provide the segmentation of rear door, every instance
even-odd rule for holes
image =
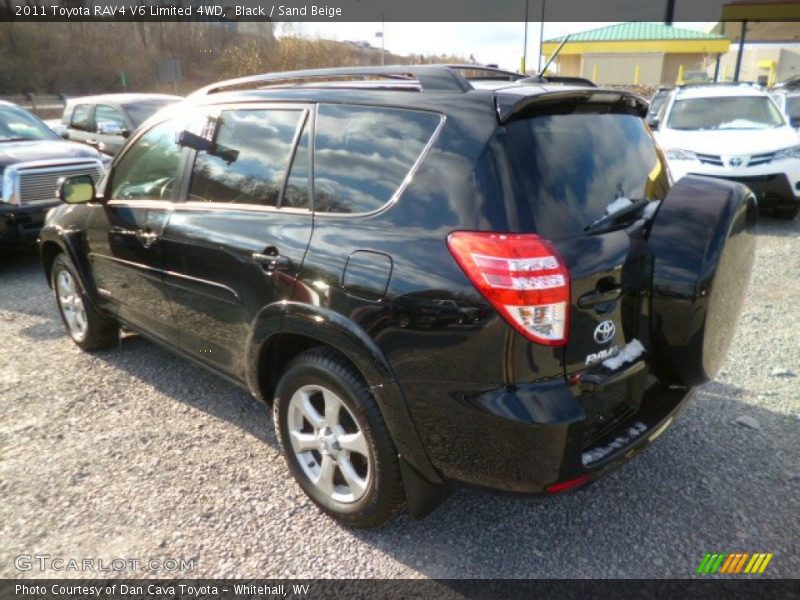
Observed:
[[[648,342],[648,292],[652,258],[645,242],[645,224],[641,210],[604,224],[601,220],[641,199],[660,200],[666,196],[669,186],[666,167],[643,120],[637,114],[621,109],[599,106],[564,105],[508,124],[508,138],[522,193],[523,212],[530,217],[529,230],[550,241],[564,261],[570,273],[571,299],[568,342],[564,349],[565,376],[598,372],[601,381],[611,372],[631,366],[637,359],[622,365],[611,359],[623,352],[641,356],[640,342],[645,348]],[[628,387],[643,383],[632,379],[587,396],[585,406],[589,412],[597,411],[599,421],[609,421],[609,415],[625,412],[624,403],[641,395]]]
[[[201,142],[191,155],[191,171],[185,193],[187,201],[177,206],[164,234],[166,280],[185,352],[240,379],[245,377],[245,350],[252,321],[263,307],[292,298],[295,279],[302,264],[312,231],[313,221],[309,198],[311,110],[306,106],[288,105],[238,105],[214,110],[200,137],[209,145],[205,150]]]
[[[100,104],[96,106],[94,119],[95,125],[97,146],[98,150],[112,156],[116,155],[125,143],[126,139],[121,132],[133,130],[120,110],[113,106]],[[120,133],[103,133],[102,129],[103,125],[112,127],[114,131],[118,131]]]

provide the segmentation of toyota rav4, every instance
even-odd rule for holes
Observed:
[[[97,189],[89,177],[72,177],[61,183],[62,206],[51,212],[41,236],[41,255],[69,336],[89,351],[114,344],[122,327],[137,332],[230,379],[273,407],[275,429],[292,476],[319,507],[350,525],[366,527],[382,523],[404,506],[417,517],[434,508],[456,481],[521,494],[555,493],[582,487],[635,455],[670,425],[699,385],[717,373],[733,334],[754,255],[755,200],[744,185],[690,175],[671,186],[666,165],[644,120],[647,102],[632,93],[524,80],[498,71],[448,66],[402,66],[307,71],[264,75],[215,84],[151,119],[133,135]]]

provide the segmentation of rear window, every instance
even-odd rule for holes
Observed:
[[[669,187],[666,168],[642,119],[638,115],[583,112],[542,115],[510,123],[507,128],[507,155],[512,167],[512,184],[517,186],[517,195],[524,206],[523,215],[529,209],[536,233],[554,239],[581,235],[585,226],[604,216],[608,206],[618,198],[639,199],[664,199]]]
[[[359,213],[374,211],[388,202],[399,188],[424,149],[442,118],[437,114],[413,110],[342,105],[320,105],[318,114],[314,154],[314,192],[315,210],[320,212]]]
[[[136,128],[158,111],[165,107],[175,103],[176,100],[165,99],[163,100],[154,100],[133,104],[126,105],[125,110]]]

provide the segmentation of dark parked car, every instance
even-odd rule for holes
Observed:
[[[181,100],[179,96],[156,94],[107,94],[94,96],[71,98],[67,100],[62,118],[62,125],[67,128],[67,138],[93,146],[103,153],[113,156],[120,150],[131,133],[140,125],[157,111]]]
[[[659,436],[686,405],[694,387],[716,375],[731,340],[754,257],[755,198],[740,184],[691,175],[671,187],[666,166],[643,120],[647,102],[634,94],[597,88],[501,81],[495,89],[474,89],[458,70],[442,66],[402,66],[310,71],[259,76],[212,85],[143,125],[113,164],[103,187],[96,191],[88,178],[71,178],[61,187],[65,205],[51,213],[41,237],[42,258],[69,335],[81,348],[92,350],[114,344],[121,324],[227,377],[273,407],[275,426],[289,469],[306,493],[325,511],[354,526],[377,526],[405,504],[416,517],[431,509],[457,481],[523,494],[554,493],[581,487],[618,466]]]
[[[92,148],[64,141],[38,118],[17,105],[0,100],[0,254],[7,254],[18,246],[35,242],[47,211],[59,203],[57,193],[59,179],[67,175],[80,174],[90,174],[96,182],[104,170],[103,162],[99,153]]]
[[[674,88],[673,86],[663,86],[658,88],[654,95],[650,100],[645,119],[648,124],[657,128],[659,122],[663,115],[664,109],[666,106],[666,101]]]

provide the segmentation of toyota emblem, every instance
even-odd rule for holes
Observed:
[[[594,340],[599,344],[604,344],[610,341],[614,338],[616,329],[614,322],[611,320],[605,320],[596,327],[594,331]]]
[[[742,159],[738,157],[734,157],[729,160],[729,164],[734,167],[739,167],[742,163]]]

